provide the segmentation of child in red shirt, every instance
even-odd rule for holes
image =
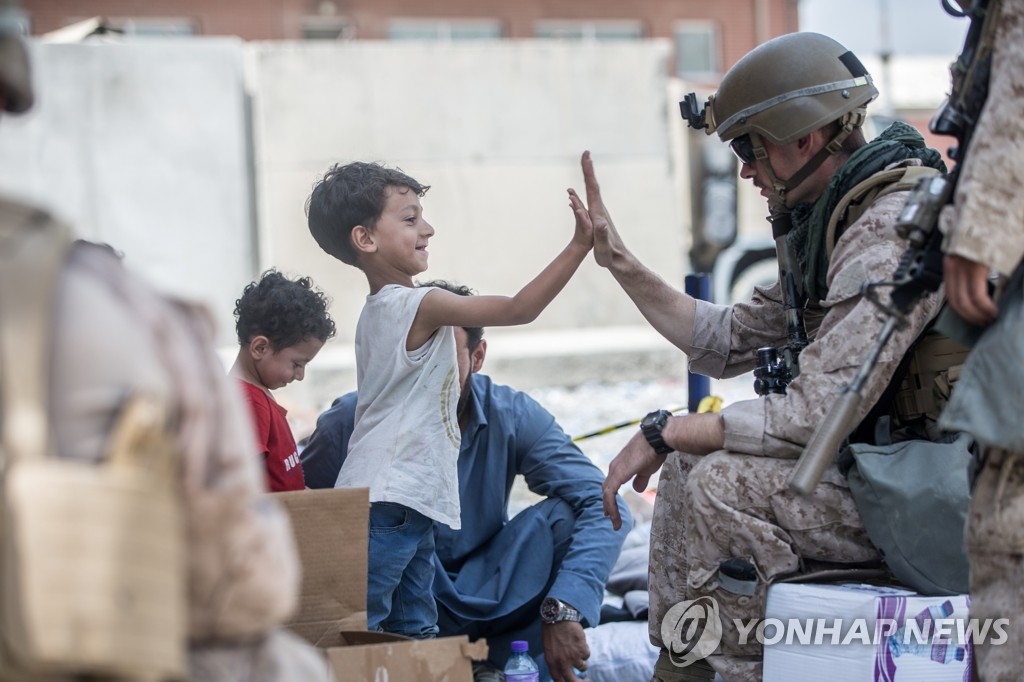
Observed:
[[[264,459],[267,487],[271,492],[305,489],[305,484],[295,441],[286,417],[287,411],[277,403],[270,391],[283,387],[294,380],[302,381],[305,367],[335,332],[335,325],[327,311],[328,301],[308,277],[291,280],[275,270],[269,270],[257,281],[246,286],[235,307],[236,327],[240,347],[230,373],[241,385],[253,419],[258,446]]]

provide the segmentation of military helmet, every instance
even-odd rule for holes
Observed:
[[[878,94],[871,77],[855,55],[833,39],[817,33],[802,32],[784,35],[761,44],[738,61],[724,76],[717,91],[708,101],[704,112],[708,134],[716,132],[724,142],[753,132],[778,145],[787,144],[856,110],[861,109]],[[863,115],[854,124],[862,123]]]

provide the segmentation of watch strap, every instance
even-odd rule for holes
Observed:
[[[671,414],[669,411],[662,409],[648,414],[643,420],[641,424],[641,430],[647,441],[654,450],[656,454],[663,455],[667,454],[675,450],[665,442],[662,434],[662,430]]]
[[[561,601],[561,607],[558,615],[555,619],[555,622],[568,621],[580,622],[582,619],[582,615],[579,610]]]
[[[541,608],[541,617],[543,622],[547,624],[552,624],[564,621],[571,621],[578,622],[582,621],[582,613],[574,607],[562,601],[552,597],[548,597],[543,602]]]

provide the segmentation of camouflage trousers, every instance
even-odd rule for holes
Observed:
[[[776,579],[802,572],[804,560],[854,564],[880,560],[880,555],[867,536],[844,478],[834,466],[829,469],[812,495],[805,498],[789,490],[788,481],[796,461],[750,456],[721,451],[702,457],[683,454],[670,455],[661,471],[651,529],[649,629],[652,643],[663,648],[662,623],[667,611],[679,602],[710,596],[717,604],[723,632],[720,648],[706,660],[726,680],[761,680],[761,646],[750,636],[743,644],[735,621],[744,623],[763,618],[768,585]],[[743,559],[754,565],[758,579],[751,595],[740,595],[720,587],[719,564],[729,559]]]
[[[1024,668],[1024,585],[1024,454],[1014,454],[999,450],[989,450],[972,492],[966,539],[970,563],[970,618],[983,619],[1008,618],[1008,640],[999,644],[975,641],[974,650],[981,682],[1018,681]]]

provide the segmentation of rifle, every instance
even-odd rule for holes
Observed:
[[[943,8],[954,17],[970,17],[970,24],[961,53],[951,67],[952,83],[951,94],[930,123],[931,133],[956,137],[957,145],[949,149],[949,156],[956,164],[948,174],[921,178],[911,192],[898,218],[895,228],[899,236],[909,242],[890,281],[864,284],[862,291],[866,298],[882,311],[884,319],[883,327],[852,380],[844,387],[802,453],[790,478],[790,488],[803,495],[811,494],[854,426],[853,422],[863,399],[861,392],[881,353],[895,331],[906,326],[906,315],[929,293],[937,291],[942,282],[942,235],[937,226],[940,210],[953,200],[961,166],[987,96],[991,58],[991,41],[1000,0],[977,0],[963,11],[955,10],[947,0],[942,0]],[[885,305],[879,297],[879,289],[891,288],[890,303]]]
[[[779,278],[786,317],[788,342],[780,359],[777,349],[769,346],[757,349],[757,365],[754,370],[754,389],[757,394],[763,396],[771,393],[784,394],[789,383],[799,375],[799,353],[809,344],[803,317],[803,310],[806,303],[806,296],[802,287],[802,280],[798,263],[786,241],[786,236],[791,228],[791,217],[787,211],[773,211],[768,219],[772,226],[779,268]]]

